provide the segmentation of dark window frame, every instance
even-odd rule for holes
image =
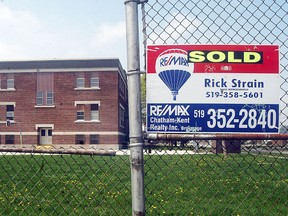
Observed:
[[[100,86],[99,77],[91,77],[90,80],[90,88],[99,88]]]
[[[7,105],[6,108],[6,120],[8,120],[13,121],[14,119],[14,105]]]
[[[51,90],[47,90],[46,95],[46,104],[49,105],[53,105],[54,103],[54,92]]]
[[[15,144],[15,135],[5,135],[5,144],[11,145],[10,144],[12,145]]]
[[[83,77],[77,77],[76,80],[76,88],[85,88],[85,78]]]
[[[91,113],[90,114],[91,121],[99,121],[100,119],[99,104],[90,104]]]
[[[15,82],[14,78],[8,78],[7,81],[7,89],[15,89]]]
[[[99,144],[100,142],[100,135],[96,134],[91,134],[89,138],[90,140],[90,144]]]
[[[77,111],[76,114],[76,120],[79,121],[84,121],[85,119],[85,112],[83,111]]]
[[[84,145],[85,143],[85,135],[79,134],[77,135],[75,135],[75,144],[80,145]]]
[[[43,91],[37,91],[36,100],[36,105],[44,105],[44,96]]]

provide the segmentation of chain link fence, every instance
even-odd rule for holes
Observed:
[[[233,138],[228,136],[218,137],[181,138],[181,136],[161,136],[147,144],[145,160],[145,179],[146,211],[148,215],[287,215],[288,193],[288,147],[287,142],[288,122],[288,57],[288,2],[284,0],[269,1],[233,0],[171,0],[161,1],[149,0],[142,8],[142,20],[143,24],[144,46],[155,44],[275,44],[280,46],[280,73],[281,78],[280,91],[280,134],[271,139],[268,135],[261,137],[254,136],[246,137],[237,136]]]
[[[131,215],[130,167],[129,157],[124,152],[120,152],[121,156],[117,155],[113,150],[95,150],[75,149],[72,147],[69,149],[45,149],[41,150],[24,148],[20,150],[11,148],[2,148],[0,154],[0,214],[3,215]]]
[[[288,215],[288,150],[287,139],[279,136],[279,139],[266,139],[255,137],[214,138],[200,137],[193,139],[172,138],[167,137],[156,140],[147,140],[144,155],[146,210],[146,215]],[[77,149],[68,149],[23,149],[3,148],[0,153],[0,215],[131,215],[131,176],[129,150],[109,151]],[[160,1],[151,0],[142,4],[144,44],[278,44],[280,48],[281,92],[281,133],[287,133],[288,117],[288,73],[287,14],[288,2],[284,0],[269,1],[203,0],[174,0]]]

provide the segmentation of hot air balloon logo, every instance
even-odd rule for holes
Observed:
[[[171,91],[173,98],[174,101],[176,101],[176,95],[177,97],[179,91],[189,78],[193,72],[194,68],[194,64],[192,63],[188,63],[187,58],[187,53],[185,50],[177,49],[168,49],[163,52],[157,57],[156,62],[156,72],[160,78]]]

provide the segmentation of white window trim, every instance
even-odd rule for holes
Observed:
[[[4,133],[0,132],[0,135],[3,134],[1,135],[10,134],[10,132],[2,132]],[[11,125],[12,124],[15,124],[17,122],[14,120],[10,120]],[[7,119],[6,121],[0,121],[0,124],[6,124],[7,123]],[[14,132],[11,132],[11,134],[14,134]],[[16,132],[15,134],[17,134]]]
[[[100,107],[100,101],[74,101],[74,106],[81,105],[94,104],[98,104]]]
[[[99,120],[76,120],[73,122],[78,123],[101,123],[101,121]]]
[[[54,108],[57,106],[53,105],[36,105],[33,107],[38,108]]]
[[[5,92],[12,91],[16,91],[15,87],[14,89],[0,89],[0,92]]]
[[[35,127],[36,130],[38,130],[38,128],[51,128],[53,131],[54,127],[54,124],[36,124]]]
[[[12,106],[16,107],[16,102],[0,102],[1,107],[3,104],[4,106],[9,105],[14,105]]]
[[[87,87],[89,88],[75,88],[73,89],[77,91],[81,91],[86,90],[84,91],[89,90],[100,90],[100,88],[96,88],[96,87],[91,88]]]

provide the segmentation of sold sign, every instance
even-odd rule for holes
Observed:
[[[148,45],[147,50],[147,71],[146,82],[147,120],[147,133],[166,133],[279,133],[279,106],[280,100],[279,96],[280,86],[279,63],[279,47],[275,45]]]

